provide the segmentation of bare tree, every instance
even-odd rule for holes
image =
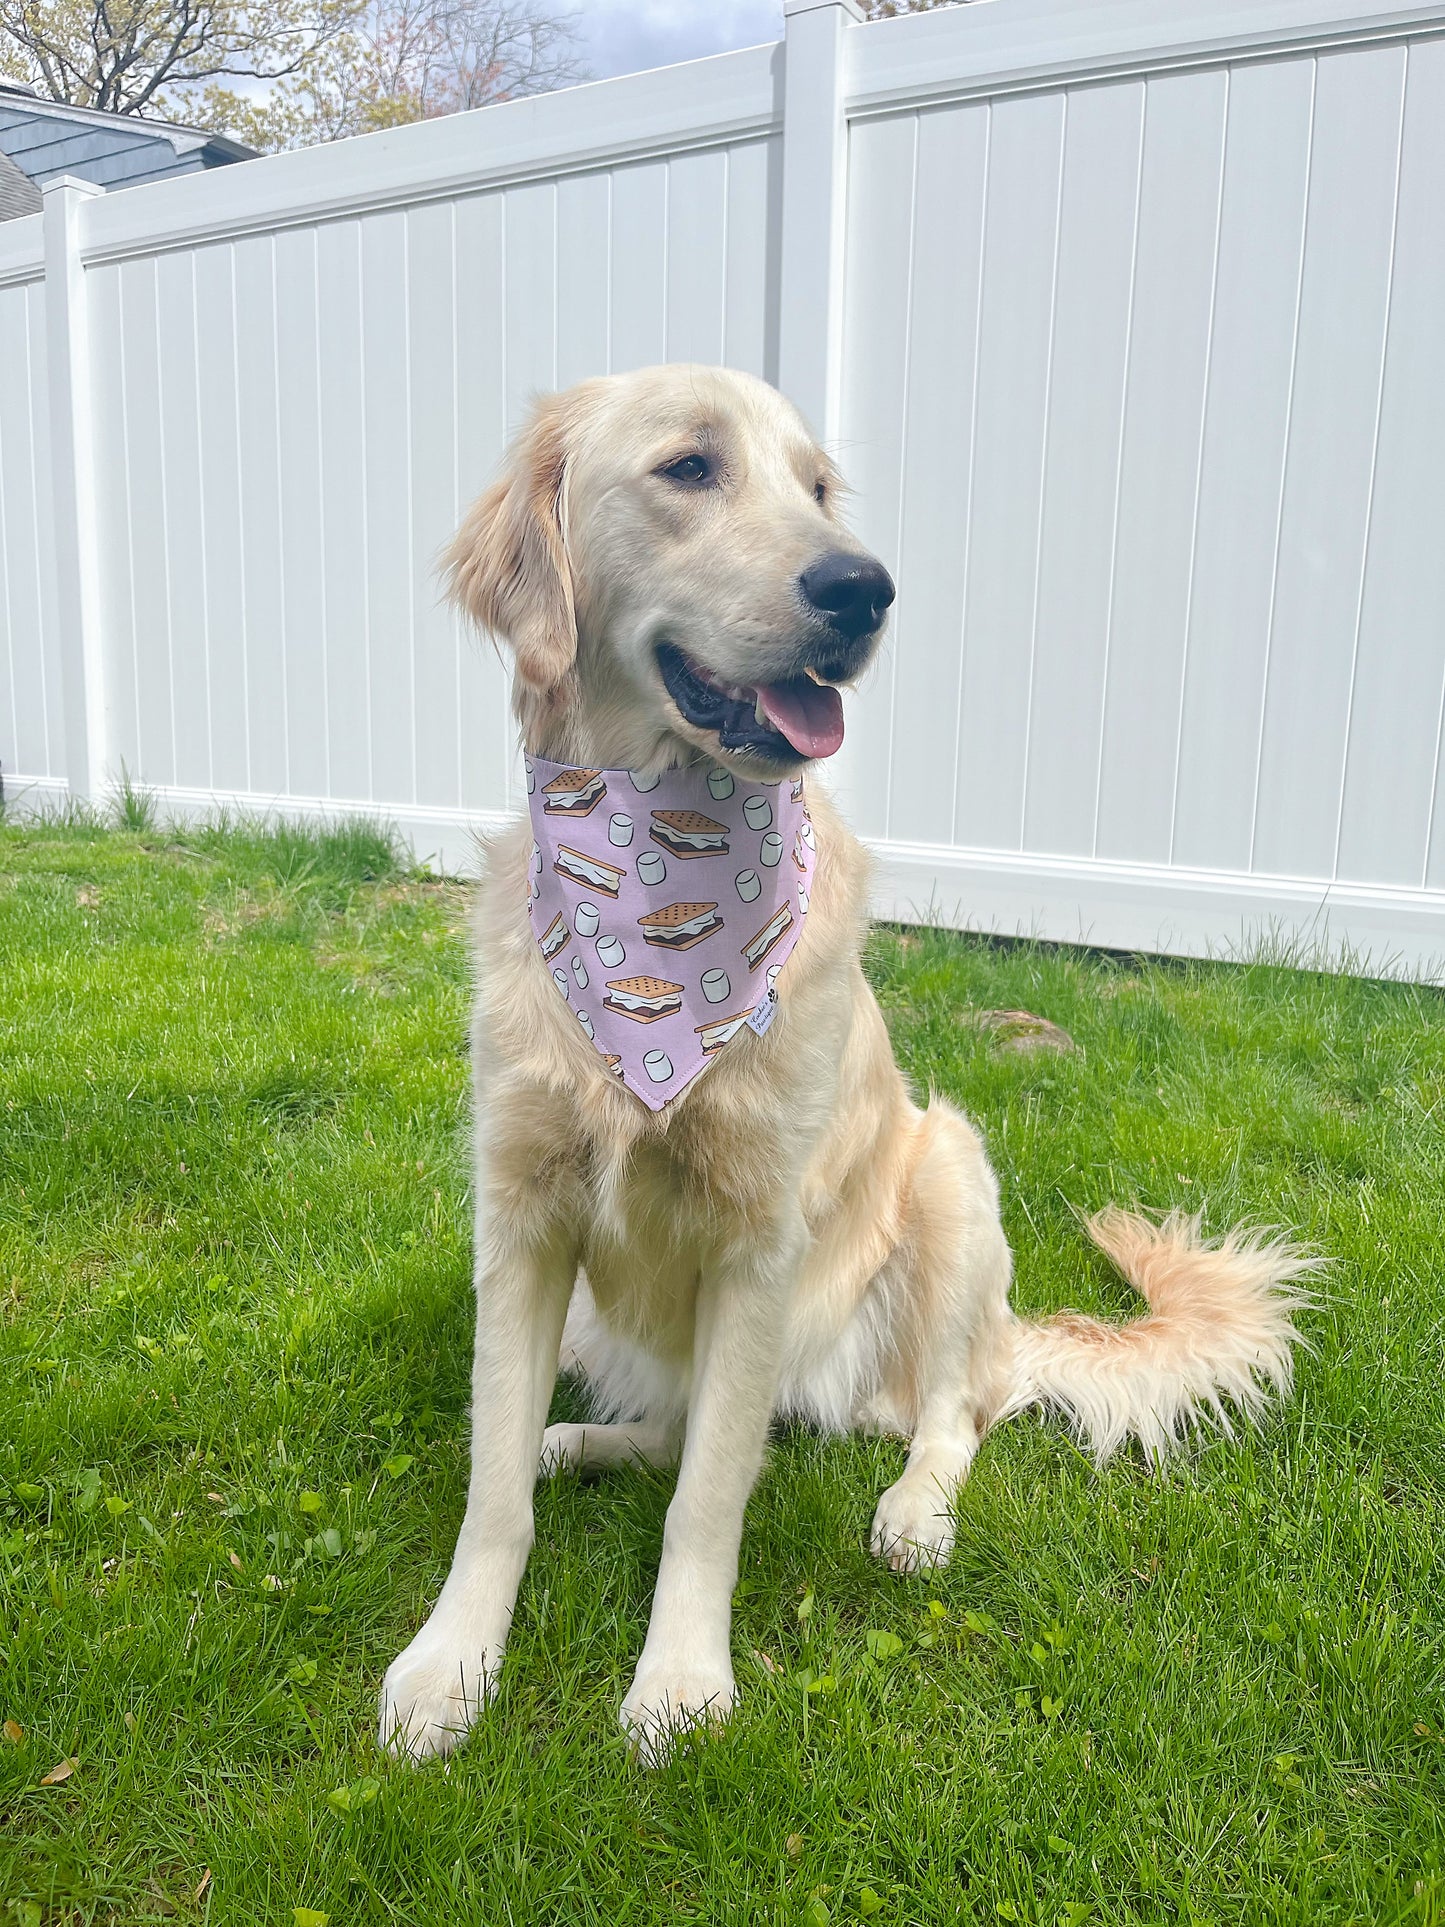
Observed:
[[[577,49],[575,15],[554,11],[546,0],[364,0],[364,10],[320,57],[259,99],[213,87],[205,98],[206,121],[267,150],[299,146],[456,112],[497,101],[551,90],[586,77]]]
[[[548,0],[0,0],[0,74],[50,99],[117,112],[186,115],[266,149],[306,145],[554,88],[583,77],[573,15],[553,9]]]
[[[0,0],[0,74],[56,101],[126,114],[161,111],[164,90],[236,77],[273,81],[301,72],[347,29],[356,14],[356,0]]]

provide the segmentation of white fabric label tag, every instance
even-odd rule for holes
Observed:
[[[759,1036],[764,1035],[773,1022],[778,1005],[777,991],[769,990],[762,1002],[754,1009],[747,1019],[748,1026]]]

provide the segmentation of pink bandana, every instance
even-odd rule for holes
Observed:
[[[615,1075],[655,1111],[680,1094],[745,1025],[762,1035],[777,1008],[774,985],[803,928],[817,851],[800,779],[773,785],[744,781],[721,767],[696,767],[657,774],[575,768],[528,757],[526,764],[533,843],[529,881],[529,915],[543,958],[580,1025]]]

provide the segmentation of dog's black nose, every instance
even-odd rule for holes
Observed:
[[[799,585],[806,602],[840,634],[853,639],[876,631],[896,594],[893,582],[885,567],[871,556],[831,551],[819,558],[800,574]]]

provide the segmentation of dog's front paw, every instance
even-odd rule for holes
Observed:
[[[871,1550],[897,1572],[914,1572],[938,1567],[946,1564],[954,1544],[955,1528],[950,1499],[934,1480],[910,1484],[906,1476],[882,1494],[875,1514],[870,1541]]]
[[[713,1664],[685,1658],[673,1664],[649,1662],[645,1655],[619,1713],[635,1755],[647,1766],[661,1765],[678,1739],[690,1730],[722,1724],[732,1711],[736,1690],[731,1664],[725,1660]]]
[[[480,1711],[496,1690],[501,1658],[457,1635],[456,1628],[438,1624],[435,1615],[387,1670],[381,1693],[379,1737],[382,1745],[398,1756],[418,1763],[433,1756],[448,1754],[462,1742]]]

